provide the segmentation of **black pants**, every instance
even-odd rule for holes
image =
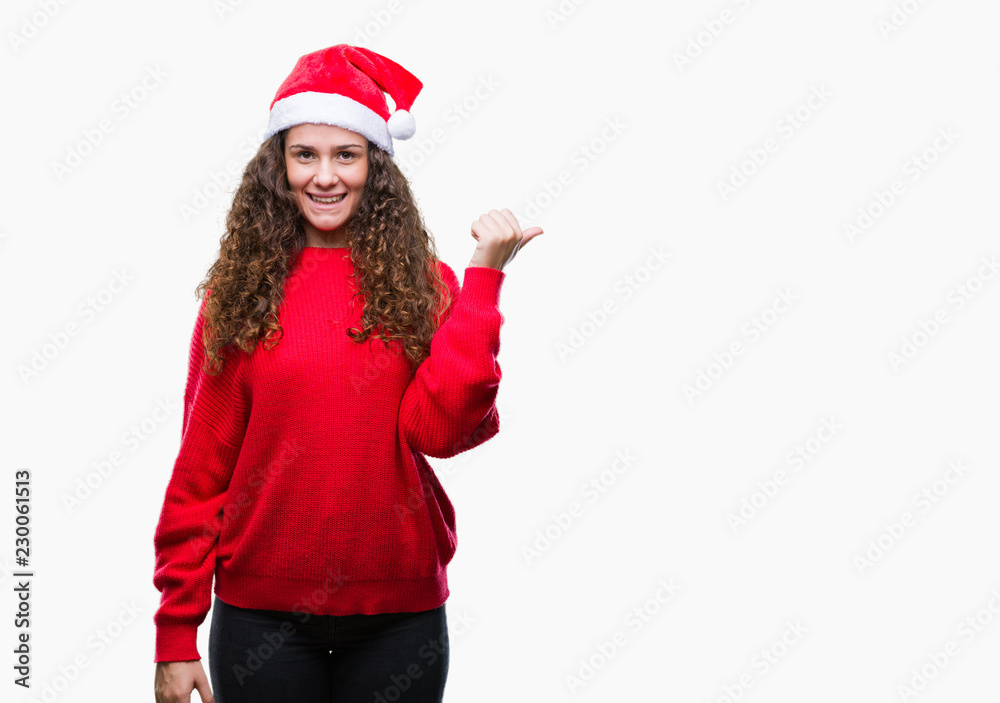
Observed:
[[[215,596],[209,642],[209,664],[212,689],[217,703],[419,703],[441,703],[449,665],[449,646],[445,605],[424,612],[337,616],[243,608],[229,605]]]

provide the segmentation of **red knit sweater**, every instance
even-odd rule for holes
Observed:
[[[381,338],[357,344],[345,332],[361,318],[349,248],[306,247],[291,268],[278,314],[284,332],[275,348],[229,352],[222,373],[214,377],[203,372],[203,301],[191,341],[180,445],[154,537],[156,563],[153,581],[162,598],[154,617],[156,628],[155,662],[201,659],[196,646],[197,629],[210,611],[212,590],[223,601],[234,606],[335,615],[422,611],[440,606],[449,595],[445,570],[457,547],[453,507],[424,455],[445,459],[485,442],[500,430],[495,401],[501,374],[497,358],[502,317],[498,305],[504,273],[488,267],[466,267],[461,291],[454,271],[441,261],[438,269],[453,299],[430,345],[430,355],[414,373],[397,342],[387,350]]]

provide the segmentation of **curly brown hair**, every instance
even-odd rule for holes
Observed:
[[[278,314],[290,268],[306,243],[301,212],[288,183],[284,153],[286,129],[265,140],[246,166],[226,219],[226,232],[220,240],[220,254],[196,289],[196,296],[204,302],[205,371],[213,375],[221,372],[226,356],[219,351],[230,345],[249,353],[262,338],[265,350],[275,346],[283,333]],[[374,335],[388,346],[393,340],[401,344],[414,369],[428,356],[431,339],[440,323],[441,315],[451,304],[450,290],[438,272],[436,247],[415,203],[407,179],[387,152],[369,142],[367,175],[357,210],[344,226],[355,271],[356,296],[362,296],[363,313],[358,325],[346,332],[358,344]]]

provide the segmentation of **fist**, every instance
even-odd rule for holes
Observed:
[[[472,223],[472,237],[478,242],[469,266],[487,267],[502,270],[526,243],[543,232],[541,227],[532,227],[522,232],[519,224],[513,213],[505,207],[502,211],[493,209]]]

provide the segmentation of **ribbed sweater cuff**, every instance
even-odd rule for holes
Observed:
[[[157,624],[156,629],[154,661],[188,661],[201,659],[197,649],[197,625],[181,624]]]
[[[493,268],[487,267],[470,266],[465,269],[460,295],[475,307],[485,307],[498,308],[501,289],[506,276],[504,272]]]

